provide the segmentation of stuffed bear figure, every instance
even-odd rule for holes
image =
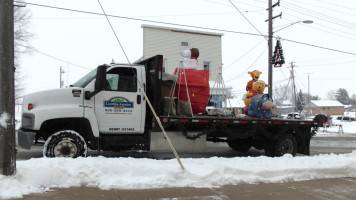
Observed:
[[[270,119],[271,117],[271,110],[273,106],[273,101],[269,96],[268,94],[263,94],[265,95],[259,94],[258,94],[251,98],[251,101],[248,110],[248,116],[252,117],[261,118],[266,118]]]
[[[245,100],[245,105],[248,106],[249,106],[250,102],[252,97],[258,94],[263,94],[263,93],[265,89],[268,85],[267,84],[266,85],[264,81],[260,80],[258,81],[257,81],[253,84],[252,89],[250,92],[247,92]]]
[[[259,80],[260,74],[261,74],[263,73],[257,70],[253,70],[255,71],[249,72],[247,73],[250,74],[252,78],[252,80],[248,82],[246,87],[246,91],[249,92],[251,91],[254,83]]]
[[[253,84],[251,92],[253,93],[253,94],[249,96],[254,96],[258,94],[263,94],[263,93],[265,89],[265,87],[269,86],[267,84],[266,85],[264,81],[260,80],[258,81],[257,81]]]

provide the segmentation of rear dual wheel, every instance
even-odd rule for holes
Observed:
[[[267,156],[274,157],[278,157],[282,156],[286,154],[290,154],[294,156],[296,155],[297,149],[297,142],[294,136],[290,134],[286,134],[282,135],[276,140],[268,142],[265,147],[265,153]]]

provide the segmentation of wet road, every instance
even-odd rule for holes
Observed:
[[[313,155],[326,154],[333,153],[337,154],[344,153],[350,153],[354,150],[356,150],[356,134],[348,135],[340,135],[336,134],[331,136],[318,136],[314,137],[311,141],[310,148],[310,154]],[[190,157],[188,158],[214,157],[212,156],[225,157],[237,157],[250,156],[252,157],[264,155],[264,151],[262,151],[252,148],[247,152],[238,152],[233,150],[225,143],[217,143],[207,142],[206,151],[202,152],[194,153],[178,152],[180,157],[185,158]],[[100,155],[107,157],[135,157],[139,158],[144,157],[159,159],[167,159],[174,158],[173,154],[170,152],[152,153],[154,152],[101,152]],[[32,146],[32,150],[25,150],[18,147],[17,160],[24,160],[32,158],[38,158],[42,157],[42,148],[41,144],[36,146]],[[89,156],[95,157],[99,155],[98,151],[89,150],[88,155]]]
[[[332,200],[337,199],[348,200],[352,200],[356,199],[356,178],[338,178],[336,179],[328,179],[281,183],[267,184],[269,183],[253,184],[228,185],[217,188],[172,188],[156,189],[134,190],[121,190],[123,189],[102,190],[95,188],[84,187],[63,189],[55,189],[47,193],[27,195],[20,199],[27,200],[64,199],[92,200],[107,199],[134,200],[148,199],[151,200],[188,200],[192,199],[211,200],[231,200],[242,199],[256,200],[267,199],[280,200],[285,199]],[[327,154],[332,153],[338,154],[349,153],[356,149],[356,135],[339,135],[335,134],[334,136],[318,136],[313,138],[311,142],[311,155]],[[224,143],[209,143],[207,145],[207,151],[203,153],[180,153],[180,157],[207,157],[218,156],[222,157],[251,156],[259,156],[264,155],[264,152],[252,148],[247,153],[237,152],[232,150]],[[165,153],[151,153],[123,152],[119,153],[111,152],[102,152],[102,156],[113,157],[121,156],[124,157],[149,157],[159,159],[164,159],[173,158],[173,154],[169,152]],[[31,151],[18,149],[17,160],[23,160],[42,157],[42,146],[35,146]],[[98,156],[98,151],[90,151],[88,156]]]

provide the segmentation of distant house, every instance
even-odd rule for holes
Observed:
[[[313,100],[303,108],[308,113],[309,110],[311,110],[311,115],[321,114],[334,115],[343,115],[344,113],[344,105],[337,101],[331,101],[317,100]]]
[[[277,108],[274,112],[274,114],[283,115],[285,115],[294,111],[294,107],[292,102],[288,100],[284,100],[280,101],[276,100],[275,99],[274,104]]]

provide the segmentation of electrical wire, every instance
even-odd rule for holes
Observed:
[[[247,55],[258,46],[261,44],[263,44],[261,43],[265,40],[261,40],[260,42],[255,45],[245,53],[230,64],[225,67],[226,66],[223,66],[224,70],[225,70],[229,68],[238,61]]]
[[[317,28],[313,26],[305,26],[308,28],[313,29],[326,33],[340,37],[345,39],[346,38],[352,40],[356,40],[356,38],[352,38],[348,36],[335,33],[318,28]],[[355,34],[337,29],[324,25],[323,25],[319,23],[315,23],[315,25],[320,26],[325,28],[330,29],[337,32],[343,33],[349,35],[356,36],[356,34]],[[303,18],[297,17],[288,13],[284,13],[284,15],[290,16],[298,19],[298,20],[302,19],[303,21]],[[294,20],[290,20],[288,21],[292,21]],[[286,20],[285,18],[284,20]]]
[[[283,7],[290,10],[294,12],[296,12],[313,17],[314,17],[320,20],[329,22],[330,23],[347,28],[354,29],[356,28],[356,24],[349,22],[327,15],[314,11],[313,10],[301,7],[292,3],[286,3]]]
[[[144,92],[144,89],[141,91],[145,98],[147,103],[149,106],[158,124],[161,129],[163,134],[167,140],[168,143],[180,166],[181,166],[181,169],[184,170],[184,167],[180,159],[180,158],[172,144],[170,139],[165,131],[165,130],[162,124],[161,123],[160,119],[157,115],[147,96],[145,90]],[[106,14],[104,9],[101,4],[100,0],[98,0],[98,4],[99,3],[106,18],[111,27],[111,28],[114,33],[116,38],[119,43],[121,48],[125,55],[128,62],[131,67],[132,70],[134,68],[126,55],[125,51],[119,40],[115,31],[112,26],[110,21]],[[142,87],[142,85],[138,79],[137,80],[141,87]],[[137,74],[136,75],[137,77]],[[188,98],[189,100],[189,97]]]
[[[353,11],[356,11],[356,9],[351,8],[349,7],[343,6],[339,4],[329,3],[331,2],[326,2],[322,0],[315,0],[321,2],[322,2],[322,3],[330,5],[335,6],[346,9]]]
[[[350,61],[346,62],[343,62],[331,63],[315,64],[306,64],[308,65],[303,64],[302,66],[297,66],[300,67],[314,67],[321,66],[334,65],[338,65],[338,67],[342,67],[339,65],[346,64],[356,64],[356,61]]]
[[[262,35],[258,34],[243,32],[228,30],[212,28],[203,27],[187,25],[173,23],[156,21],[152,20],[148,20],[136,18],[128,17],[113,15],[107,15],[108,17],[119,18],[130,20],[140,21],[170,25],[185,27],[201,29],[213,31],[218,31],[223,32],[240,34],[254,36],[260,36],[267,37],[266,35]],[[26,2],[27,5],[37,6],[42,7],[61,10],[88,14],[97,15],[103,16],[105,14],[92,12],[65,8],[58,7],[39,4],[31,3]],[[288,39],[284,39],[282,40],[286,41],[303,45],[322,49],[351,55],[356,55],[356,53],[350,52],[324,47],[312,44],[296,41]],[[13,1],[16,2],[18,1]],[[278,37],[273,37],[276,38]]]
[[[108,22],[116,38],[116,39],[120,46],[130,66],[132,67],[132,65],[126,53],[126,52],[123,47],[113,27],[108,17],[107,18],[107,14],[105,12],[104,8],[103,8],[101,3],[100,0],[98,0],[98,2]]]
[[[233,4],[231,0],[229,0],[229,1],[234,8],[246,19],[244,20],[247,20],[252,27],[262,36],[268,41],[267,37],[262,34],[253,24],[239,9]]]
[[[299,3],[303,3],[303,5],[308,5],[314,7],[320,8],[331,11],[336,12],[341,14],[345,14],[353,16],[356,16],[354,13],[345,12],[345,10],[342,10],[332,9],[324,6],[312,4],[310,1],[306,1],[308,2],[296,2]],[[288,1],[289,0],[285,1],[288,2]],[[297,1],[292,1],[295,2]],[[331,6],[334,7],[336,6]],[[353,11],[355,11],[354,9]]]
[[[75,64],[64,60],[48,54],[42,52],[36,49],[32,49],[38,53],[53,59],[63,62],[67,64],[69,64],[76,67],[82,68],[88,70],[93,70],[90,68],[86,67]]]
[[[266,51],[268,46],[266,46],[266,47],[263,51],[255,60],[248,68],[241,73],[234,77],[224,82],[228,82],[236,79],[240,77],[246,73],[261,57],[265,52]]]

